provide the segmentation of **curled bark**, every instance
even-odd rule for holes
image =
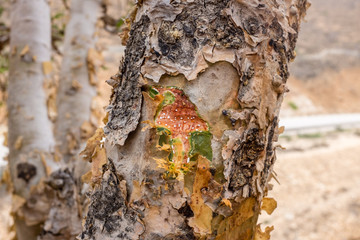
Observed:
[[[267,198],[268,184],[276,157],[273,143],[278,138],[278,117],[288,75],[288,63],[295,57],[294,50],[300,23],[309,4],[306,0],[266,1],[213,0],[203,1],[177,1],[147,0],[139,6],[130,34],[121,70],[113,79],[115,83],[109,106],[109,116],[105,131],[105,146],[99,145],[97,152],[106,151],[106,159],[92,158],[94,168],[93,175],[94,190],[81,239],[265,239],[269,239],[270,227],[263,233],[256,222],[261,209],[271,212],[276,204]],[[110,194],[120,202],[115,206],[104,200]]]

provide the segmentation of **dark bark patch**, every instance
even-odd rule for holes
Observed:
[[[269,178],[270,170],[271,166],[273,165],[275,160],[273,144],[274,139],[275,131],[278,125],[278,119],[276,116],[273,120],[271,125],[269,126],[270,128],[268,135],[268,138],[266,150],[266,158],[264,164],[264,169],[262,174],[261,183],[262,188],[267,182],[268,176]]]
[[[67,169],[64,170],[60,169],[60,170],[53,172],[50,177],[47,181],[47,183],[51,188],[57,192],[57,196],[61,199],[66,199],[68,203],[69,206],[73,206],[75,199],[73,199],[73,197],[75,189],[75,182],[73,178],[72,173]]]
[[[34,164],[26,163],[27,162],[23,163],[19,163],[17,166],[17,177],[22,179],[27,183],[36,175],[37,171],[36,166],[32,165]]]
[[[259,33],[260,31],[260,23],[258,19],[254,17],[251,17],[244,22],[244,27],[247,32],[251,35],[255,35]]]
[[[85,230],[81,235],[81,239],[93,239],[94,236],[112,236],[116,235],[121,239],[136,239],[141,233],[135,232],[135,225],[140,224],[139,215],[135,210],[127,206],[126,197],[121,190],[120,184],[121,180],[117,174],[115,167],[110,159],[109,163],[105,165],[104,174],[101,184],[96,188],[91,196],[91,202],[85,224]]]
[[[277,58],[277,59],[279,66],[279,74],[284,82],[285,84],[289,76],[288,65],[289,58],[288,54],[290,51],[292,55],[293,49],[291,50],[287,50],[283,41],[279,40],[272,39],[269,41],[269,45],[273,48],[276,53],[278,53]]]
[[[297,38],[298,40],[299,23],[294,22],[291,27],[297,32],[295,33],[289,33],[288,39],[290,48],[288,52],[287,51],[287,56],[289,61],[294,59],[295,57],[294,51],[296,46]]]
[[[93,202],[92,206],[94,210],[94,217],[100,220],[105,220],[110,217],[110,215],[119,209],[124,206],[125,202],[124,197],[121,193],[119,188],[119,184],[115,175],[111,174],[108,179],[106,183],[102,184],[101,189],[95,192],[92,198],[98,200]]]
[[[146,47],[146,40],[148,37],[148,29],[150,22],[149,18],[147,16],[143,16],[140,20],[132,25],[132,27],[129,40],[128,40],[125,52],[125,57],[123,61],[120,74],[117,78],[120,78],[119,84],[115,85],[111,98],[109,108],[109,120],[104,129],[105,134],[111,134],[112,140],[115,143],[123,145],[129,133],[135,130],[139,122],[142,101],[141,86],[139,85],[140,69],[143,62],[143,58]]]
[[[194,234],[193,231],[193,229],[186,224],[183,224],[181,227],[182,233],[172,234],[170,234],[164,237],[160,238],[162,240],[193,240],[197,239]]]
[[[284,31],[283,31],[282,27],[276,18],[275,17],[272,21],[271,26],[270,24],[271,35],[273,35],[273,38],[277,39],[277,40],[282,38],[283,36]]]
[[[214,44],[218,47],[238,49],[244,45],[244,34],[241,28],[235,26],[228,16],[224,15],[222,11],[227,7],[228,0],[210,0],[205,2],[199,1],[195,1],[186,5],[181,13],[176,17],[174,21],[164,21],[161,25],[158,31],[158,44],[160,48],[162,56],[172,61],[180,64],[183,66],[190,66],[193,62],[198,49],[207,44]],[[159,60],[161,56],[158,56]]]
[[[182,207],[178,209],[178,212],[183,215],[187,218],[193,217],[194,215],[194,214],[191,208],[188,204],[187,201]]]
[[[237,146],[232,155],[230,160],[234,162],[233,170],[230,175],[229,186],[229,190],[234,192],[240,190],[243,186],[247,185],[251,185],[251,181],[255,170],[255,164],[264,150],[265,148],[264,140],[257,128],[252,128],[245,132],[243,138],[237,142]]]

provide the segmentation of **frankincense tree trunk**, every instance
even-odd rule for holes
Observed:
[[[41,224],[46,218],[50,206],[44,191],[45,187],[43,181],[50,173],[49,169],[55,170],[59,167],[52,160],[52,152],[55,146],[51,123],[48,117],[45,93],[43,87],[50,59],[51,52],[50,37],[50,10],[47,2],[43,0],[19,0],[12,3],[11,22],[11,34],[10,39],[11,50],[7,105],[8,109],[9,144],[9,165],[14,191],[13,208],[15,219],[15,225],[18,239],[35,239],[39,233]]]
[[[57,146],[53,132],[53,125],[49,118],[53,120],[56,112],[54,106],[54,95],[46,96],[44,86],[51,68],[50,58],[51,54],[51,35],[50,10],[47,0],[18,0],[12,2],[11,23],[11,52],[8,95],[9,129],[9,164],[12,184],[14,189],[12,210],[15,220],[16,237],[20,240],[74,239],[81,231],[81,207],[79,203],[79,194],[76,184],[81,179],[74,173],[76,164],[83,162],[78,156],[82,141],[91,136],[90,110],[91,100],[96,93],[94,81],[89,81],[94,73],[93,58],[94,60],[95,26],[100,10],[101,0],[80,1],[76,0],[71,1],[71,17],[66,30],[64,54],[57,101],[58,116],[55,126]]]
[[[288,75],[288,63],[296,57],[294,50],[300,23],[309,4],[306,0],[221,0],[185,1],[146,0],[139,4],[134,16],[123,62],[119,72],[109,82],[114,86],[108,109],[109,113],[104,133],[100,130],[90,139],[84,153],[92,163],[92,175],[93,193],[81,239],[250,239],[269,239],[270,227],[262,232],[256,221],[262,208],[271,214],[276,205],[275,200],[266,198],[275,158],[275,144],[279,133],[278,117]]]
[[[81,191],[80,176],[76,174],[78,168],[80,172],[87,168],[86,163],[79,156],[80,149],[87,138],[92,135],[93,126],[90,120],[92,99],[96,94],[96,82],[92,81],[94,72],[93,66],[90,59],[95,52],[95,27],[100,11],[100,0],[71,0],[70,19],[66,27],[65,35],[63,60],[61,66],[59,85],[56,98],[57,116],[55,124],[55,138],[57,142],[57,153],[61,155],[62,168],[51,175],[50,181],[54,197],[51,202],[51,208],[43,228],[43,231],[40,240],[73,239],[81,232],[82,204],[80,193]]]

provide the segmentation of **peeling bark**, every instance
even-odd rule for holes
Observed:
[[[278,117],[288,75],[288,64],[295,57],[294,50],[300,23],[309,4],[306,0],[262,1],[217,0],[199,1],[176,1],[148,0],[139,5],[132,25],[123,63],[118,74],[113,77],[115,83],[109,106],[109,116],[105,131],[106,138],[104,146],[99,144],[97,151],[106,151],[106,159],[92,158],[93,166],[102,172],[101,180],[93,179],[93,191],[90,205],[81,239],[269,239],[269,228],[264,234],[256,222],[262,208],[270,212],[267,205],[261,205],[268,191],[268,183],[276,157],[274,143],[278,136]],[[188,116],[200,123],[208,122],[209,128],[198,128],[200,133],[210,130],[211,141],[193,139],[192,123],[186,123]],[[191,104],[181,101],[176,100],[178,93],[183,93],[182,99],[189,99]],[[197,116],[191,115],[189,110],[193,103]],[[187,142],[189,137],[191,151]]]
[[[111,97],[111,103],[108,107],[110,113],[109,116],[109,121],[104,130],[106,134],[110,134],[114,138],[113,142],[118,144],[123,145],[129,133],[136,129],[140,116],[142,97],[139,80],[140,76],[140,69],[143,62],[144,53],[146,48],[146,41],[149,35],[147,35],[150,22],[148,16],[143,16],[140,21],[135,23],[131,30],[130,35],[125,52],[125,58],[123,61],[122,68],[117,75],[113,77],[116,82],[116,86]],[[118,134],[112,134],[114,129]]]

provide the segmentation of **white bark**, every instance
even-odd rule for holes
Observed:
[[[10,59],[9,85],[8,88],[9,146],[10,152],[9,156],[10,166],[10,170],[15,194],[27,200],[26,201],[21,211],[16,212],[16,216],[23,215],[25,222],[17,218],[16,224],[18,239],[34,239],[35,237],[32,227],[25,231],[29,224],[34,225],[38,224],[42,219],[47,206],[40,206],[41,201],[36,201],[36,187],[42,178],[46,176],[47,167],[55,171],[56,167],[49,154],[53,149],[55,144],[52,129],[51,123],[47,115],[46,97],[43,88],[43,84],[45,77],[42,62],[50,62],[50,9],[47,1],[43,0],[18,0],[13,2],[12,6],[11,21],[11,40],[10,44],[13,52]],[[38,211],[39,216],[34,216],[31,211]],[[29,198],[35,201],[29,202]]]
[[[89,77],[92,73],[93,69],[89,69],[89,50],[94,49],[95,41],[95,27],[100,9],[101,0],[90,0],[86,1],[78,0],[71,1],[70,20],[67,25],[65,34],[64,53],[61,69],[57,101],[58,116],[56,121],[55,130],[57,143],[61,156],[61,160],[66,168],[51,175],[50,184],[55,191],[55,195],[49,215],[44,227],[44,233],[41,237],[42,240],[51,239],[72,239],[81,232],[81,202],[79,203],[78,189],[81,175],[86,171],[86,162],[79,158],[78,154],[81,147],[81,143],[85,140],[81,129],[85,121],[90,123],[91,105],[92,98],[96,95],[96,86],[91,84]],[[56,182],[61,180],[62,184],[58,186]],[[74,173],[75,168],[78,168],[78,174]]]
[[[88,55],[89,49],[93,49],[96,41],[95,30],[95,26],[100,10],[100,0],[90,0],[86,1],[78,0],[73,0],[71,4],[71,17],[66,29],[64,49],[64,56],[61,69],[59,87],[57,99],[58,115],[56,123],[56,137],[64,160],[67,162],[73,157],[77,157],[80,146],[81,135],[80,128],[85,121],[90,121],[91,105],[91,100],[96,94],[96,90],[95,86],[91,85],[89,78],[88,59]],[[77,147],[74,149],[69,149],[70,134],[76,142]]]

